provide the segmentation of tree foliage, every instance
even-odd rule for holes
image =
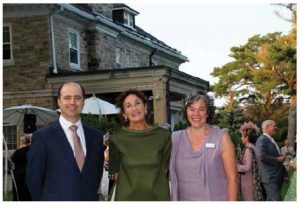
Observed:
[[[256,35],[250,38],[246,44],[238,47],[232,47],[230,56],[235,60],[228,63],[221,67],[215,67],[211,75],[220,79],[212,88],[216,95],[220,97],[227,97],[230,104],[234,100],[252,104],[257,102],[266,104],[265,109],[267,110],[271,103],[282,94],[293,95],[296,91],[296,47],[291,36],[283,36],[279,33],[271,33],[264,36]]]
[[[234,60],[220,67],[215,67],[211,75],[220,79],[217,83],[210,87],[217,97],[224,97],[228,100],[224,108],[220,110],[222,114],[218,116],[224,118],[218,121],[219,124],[230,125],[221,120],[231,120],[225,118],[226,114],[233,114],[237,117],[235,109],[243,110],[243,116],[244,120],[250,120],[256,124],[260,125],[263,120],[268,119],[272,119],[277,121],[279,127],[282,126],[278,136],[280,139],[286,132],[286,128],[289,105],[286,104],[283,97],[288,98],[296,96],[297,71],[296,73],[297,54],[296,45],[297,45],[296,32],[296,17],[297,13],[294,4],[277,4],[277,5],[286,7],[292,12],[292,16],[289,22],[292,22],[292,30],[287,34],[283,34],[279,32],[269,33],[263,36],[259,35],[255,35],[249,38],[245,45],[235,46],[230,49],[230,56]],[[276,13],[279,17],[279,12]]]
[[[236,103],[232,108],[233,109],[229,110],[228,107],[225,107],[219,108],[217,112],[214,120],[213,123],[218,125],[221,128],[227,128],[228,130],[228,132],[236,148],[240,142],[240,135],[239,130],[241,125],[244,123],[245,119],[243,115],[241,107],[240,109]]]
[[[99,121],[99,116],[95,115],[87,114],[81,114],[81,118],[83,122],[84,122],[90,126],[99,130],[103,133],[109,132],[111,134],[121,128],[121,125],[113,118],[108,118],[102,117]]]

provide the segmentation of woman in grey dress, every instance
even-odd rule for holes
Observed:
[[[237,198],[237,174],[236,159],[233,145],[226,129],[221,129],[216,126],[209,125],[208,122],[213,116],[213,109],[208,95],[197,94],[189,97],[185,100],[184,109],[185,117],[190,126],[183,130],[173,132],[172,137],[172,148],[170,166],[171,200],[176,201],[235,201]]]

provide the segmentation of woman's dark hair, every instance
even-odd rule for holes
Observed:
[[[124,120],[123,114],[124,112],[124,108],[123,104],[125,99],[130,95],[135,95],[142,100],[142,102],[146,105],[148,105],[148,100],[147,98],[142,92],[135,89],[130,89],[128,90],[123,92],[116,98],[116,102],[115,104],[117,108],[121,108],[119,109],[121,110],[119,115],[122,120]],[[147,123],[149,123],[149,120],[148,115],[149,115],[148,113],[145,117]],[[125,125],[129,125],[129,122],[128,124]],[[149,108],[149,106],[146,107]],[[148,110],[147,112],[149,113]]]
[[[246,128],[248,129],[241,130],[242,135],[247,136],[248,136],[248,141],[253,144],[255,144],[258,137],[257,132],[255,129],[251,128]]]
[[[196,94],[187,97],[184,102],[183,110],[183,114],[184,118],[188,123],[190,126],[190,122],[188,121],[187,114],[187,108],[193,104],[195,102],[201,100],[203,100],[207,109],[207,115],[208,115],[207,119],[207,123],[210,123],[212,120],[214,116],[215,110],[214,103],[213,105],[213,100],[206,94]]]

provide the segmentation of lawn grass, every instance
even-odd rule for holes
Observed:
[[[281,198],[283,199],[285,195],[286,194],[290,183],[289,180],[284,180],[281,190]],[[12,201],[13,195],[12,196],[12,191],[9,191],[5,194],[3,194],[3,201]],[[238,201],[242,201],[242,200],[239,196]]]

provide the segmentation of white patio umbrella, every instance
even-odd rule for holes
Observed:
[[[118,114],[119,113],[119,109],[114,105],[108,102],[96,97],[94,94],[92,97],[85,99],[85,104],[81,113],[89,114],[93,114],[101,116],[102,115]]]
[[[37,106],[35,106],[28,104],[24,104],[26,105],[8,107],[3,110],[3,123],[6,123],[19,126],[19,127],[23,127],[24,121],[24,115],[27,114],[32,114],[36,115],[36,125],[46,125],[51,122],[58,119],[58,114],[53,110]]]
[[[3,109],[3,123],[20,126],[18,127],[23,128],[24,122],[24,115],[27,114],[32,114],[36,115],[36,125],[47,125],[48,123],[58,119],[58,115],[55,110],[54,112],[53,110],[37,106],[32,106],[34,105],[26,104],[28,105],[14,106]],[[4,172],[5,170],[4,177],[4,190],[5,194],[7,192],[8,172],[8,171],[12,171],[12,169],[8,167],[9,155],[6,140],[5,142],[5,138],[3,135],[4,151],[5,155]],[[10,172],[12,176],[13,180],[14,180],[13,174],[14,173]]]

